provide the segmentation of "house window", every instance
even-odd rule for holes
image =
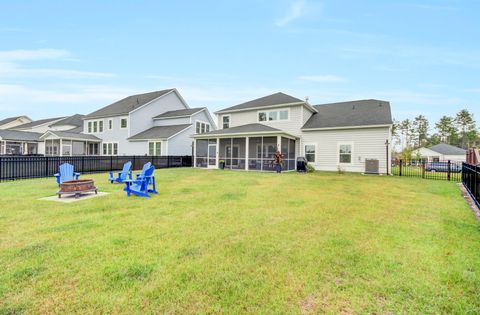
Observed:
[[[229,128],[230,124],[230,115],[226,115],[222,117],[222,123],[223,129]]]
[[[94,121],[93,124],[93,132],[96,133],[97,133],[97,121]]]
[[[111,130],[113,129],[113,121],[114,120],[110,119],[108,121],[108,129]]]
[[[102,133],[103,131],[103,120],[101,120],[98,122],[99,126],[99,132]]]
[[[92,122],[90,122],[92,121],[88,122],[88,133],[92,133]]]
[[[209,132],[210,130],[210,125],[208,123],[196,121],[196,132],[197,134],[202,133]]]
[[[258,120],[259,122],[266,121],[281,121],[288,120],[289,118],[289,110],[287,109],[281,109],[283,110],[278,110],[262,111],[258,112]]]
[[[149,142],[149,155],[152,156],[161,156],[161,142],[157,141],[159,142]]]
[[[305,147],[305,157],[309,163],[310,162],[315,163],[315,159],[316,147],[314,144],[306,144]]]
[[[258,120],[261,121],[265,121],[267,120],[267,116],[266,112],[259,112],[258,115]]]
[[[122,129],[126,129],[127,127],[127,118],[121,118],[120,123],[120,128]]]
[[[339,163],[343,163],[348,164],[352,162],[352,145],[350,144],[340,144],[339,147]]]
[[[118,143],[114,142],[106,142],[108,143],[103,143],[102,147],[103,155],[118,155]]]

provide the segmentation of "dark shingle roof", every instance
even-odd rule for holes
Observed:
[[[46,133],[51,133],[63,139],[72,139],[85,140],[100,141],[102,140],[93,135],[87,134],[78,133],[69,131],[55,131],[51,130]]]
[[[128,140],[142,140],[159,139],[163,139],[168,138],[185,129],[191,126],[191,124],[182,124],[180,125],[158,126],[148,129],[133,136],[128,138]]]
[[[392,124],[391,110],[389,102],[372,99],[367,100],[363,100],[317,105],[313,106],[318,112],[312,115],[301,129],[320,128],[351,127],[357,126],[380,125]]]
[[[40,133],[21,131],[13,130],[7,129],[9,130],[0,130],[0,137],[2,140],[23,141],[40,141],[40,137],[41,135]]]
[[[427,148],[433,151],[437,152],[443,155],[465,155],[467,151],[461,148],[450,145],[443,143],[441,143]]]
[[[25,116],[17,116],[15,117],[10,117],[0,120],[0,126],[7,124],[13,121],[22,117],[27,117]]]
[[[159,115],[154,117],[154,119],[162,119],[176,117],[187,117],[192,115],[200,111],[205,109],[205,107],[202,107],[198,108],[182,109],[180,110],[168,111]]]
[[[65,118],[50,125],[49,126],[49,127],[58,126],[66,126],[64,125],[74,126],[78,127],[83,126],[83,119],[84,115],[78,114],[76,114]]]
[[[58,120],[65,118],[66,117],[57,117],[55,118],[50,118],[38,120],[28,123],[24,124],[11,128],[13,130],[20,130],[33,128],[37,126]]]
[[[256,123],[244,125],[228,128],[215,130],[210,132],[195,135],[197,136],[201,136],[205,135],[207,136],[212,135],[227,134],[250,133],[255,132],[259,133],[266,132],[284,132],[280,130],[269,126],[257,123]]]
[[[123,115],[125,115],[134,110],[144,105],[161,96],[173,91],[173,88],[164,90],[146,93],[129,96],[89,114],[84,117],[86,119]]]
[[[266,106],[286,104],[295,103],[303,103],[304,101],[295,97],[279,92],[274,94],[263,97],[250,101],[240,104],[218,111],[217,113],[235,110],[241,110],[246,109]]]

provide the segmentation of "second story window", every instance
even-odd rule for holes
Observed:
[[[258,112],[258,120],[259,122],[266,121],[284,121],[289,119],[289,110],[287,109],[283,109],[281,110],[276,110],[262,111]]]
[[[230,126],[230,115],[226,115],[222,117],[222,125],[223,129],[229,128]]]
[[[88,133],[92,133],[92,122],[90,122],[92,121],[88,122]]]
[[[95,121],[93,123],[93,133],[97,133],[98,131],[98,123],[99,122]]]
[[[197,134],[208,132],[210,131],[210,126],[209,124],[204,122],[196,121],[195,127],[197,128],[195,129]]]
[[[88,127],[87,132],[90,133],[102,133],[104,130],[104,123],[103,119],[101,120],[97,120],[89,121],[87,125]]]
[[[101,120],[98,122],[99,126],[99,132],[102,133],[103,131],[103,120]]]
[[[120,123],[120,128],[122,129],[126,129],[127,127],[127,118],[121,118]]]
[[[111,130],[113,129],[113,121],[114,120],[110,119],[108,121],[108,129]]]

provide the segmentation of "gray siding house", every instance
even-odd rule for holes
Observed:
[[[192,140],[191,136],[197,132],[206,132],[217,128],[206,108],[190,108],[176,89],[167,89],[159,91],[129,96],[89,114],[84,117],[83,122],[84,133],[100,139],[99,148],[94,148],[100,155],[192,155]]]
[[[374,160],[374,164],[378,163],[378,173],[385,173],[390,159],[388,145],[391,141],[391,132],[392,122],[390,106],[388,102],[372,99],[311,106],[308,102],[283,93],[276,93],[224,109],[217,112],[219,130],[194,135],[195,142],[194,159],[195,167],[217,168],[220,160],[225,161],[226,168],[248,170],[270,171],[274,169],[273,156],[277,149],[284,155],[284,169],[291,170],[296,169],[296,157],[303,156],[318,170],[334,171],[338,169],[355,172],[364,172],[366,160]]]

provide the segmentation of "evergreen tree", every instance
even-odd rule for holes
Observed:
[[[455,144],[456,138],[457,140],[456,131],[454,120],[452,117],[446,116],[442,116],[439,121],[435,124],[435,128],[437,129],[439,138],[440,138],[440,141],[449,144]]]
[[[426,144],[428,136],[429,123],[428,119],[424,116],[422,115],[418,115],[420,116],[415,117],[413,122],[412,124],[414,136],[414,146],[419,147],[420,147]]]
[[[477,136],[477,130],[475,121],[472,114],[466,108],[457,113],[455,120],[456,125],[457,125],[460,136],[460,140],[461,140],[460,144],[462,148],[467,148],[473,144],[476,140]]]

